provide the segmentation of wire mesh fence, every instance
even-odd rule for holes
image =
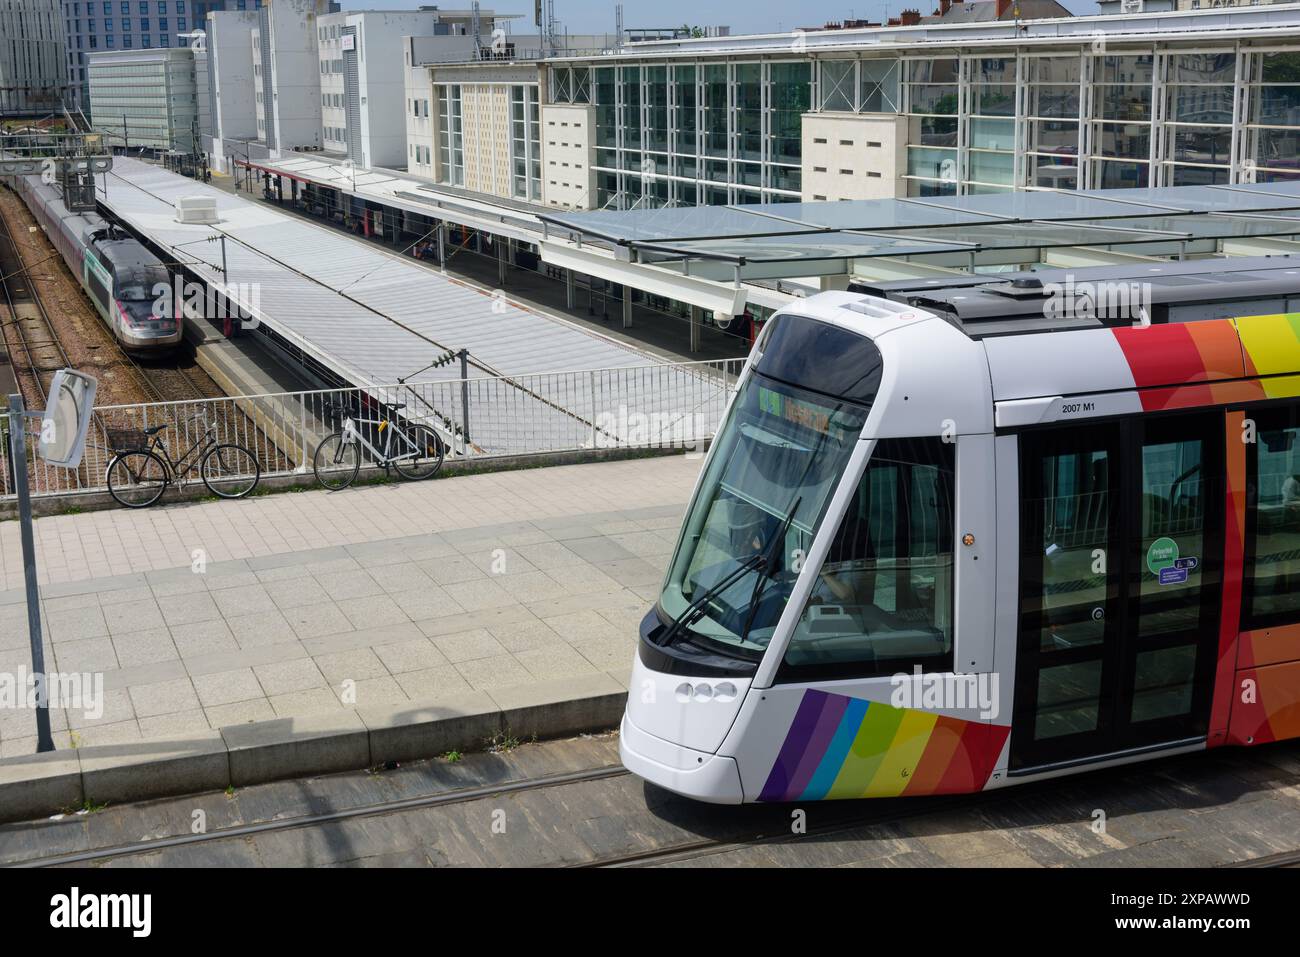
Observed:
[[[171,402],[97,407],[80,468],[73,470],[49,466],[35,453],[39,422],[29,421],[26,440],[29,482],[34,497],[105,490],[107,470],[117,452],[148,444],[167,460],[176,482],[198,481],[201,456],[211,444],[234,444],[250,450],[264,476],[310,473],[318,444],[350,419],[356,432],[382,453],[382,422],[401,428],[418,423],[433,428],[443,441],[448,459],[495,457],[606,448],[697,448],[713,437],[745,360],[736,359],[533,374],[509,377],[435,378],[397,384]],[[0,453],[0,500],[16,494],[7,434]],[[363,465],[382,464],[363,446]],[[8,418],[0,415],[0,428],[8,429]]]

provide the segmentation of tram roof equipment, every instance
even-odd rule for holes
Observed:
[[[1127,297],[1124,306],[1142,305],[1155,311],[1180,306],[1203,306],[1193,317],[1206,319],[1242,314],[1240,303],[1251,302],[1253,314],[1292,312],[1300,305],[1300,261],[1286,257],[1257,257],[1065,269],[1052,269],[962,277],[934,277],[874,284],[854,284],[850,289],[895,300],[947,317],[973,338],[1003,335],[1131,325],[1135,318],[1129,307],[1120,314],[1105,315],[1107,298]],[[1055,310],[1047,304],[1056,296]]]

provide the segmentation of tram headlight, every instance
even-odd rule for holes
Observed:
[[[725,681],[715,684],[704,682],[698,682],[693,685],[688,682],[684,682],[675,688],[674,695],[678,702],[684,704],[693,701],[704,703],[715,700],[725,703],[736,699],[738,692],[736,687],[732,682]]]

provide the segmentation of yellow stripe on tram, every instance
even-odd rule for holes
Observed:
[[[1300,313],[1238,317],[1234,320],[1244,349],[1259,375],[1266,376],[1300,372]]]
[[[870,796],[890,797],[899,795],[909,783],[929,742],[937,721],[937,714],[907,708],[894,738],[867,791]]]

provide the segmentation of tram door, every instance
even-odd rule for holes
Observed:
[[[1219,628],[1223,556],[1224,458],[1225,426],[1222,412],[1144,416],[1122,421],[1024,432],[1020,437],[1021,467],[1020,616],[1010,770],[1078,761],[1195,738],[1206,733]]]

